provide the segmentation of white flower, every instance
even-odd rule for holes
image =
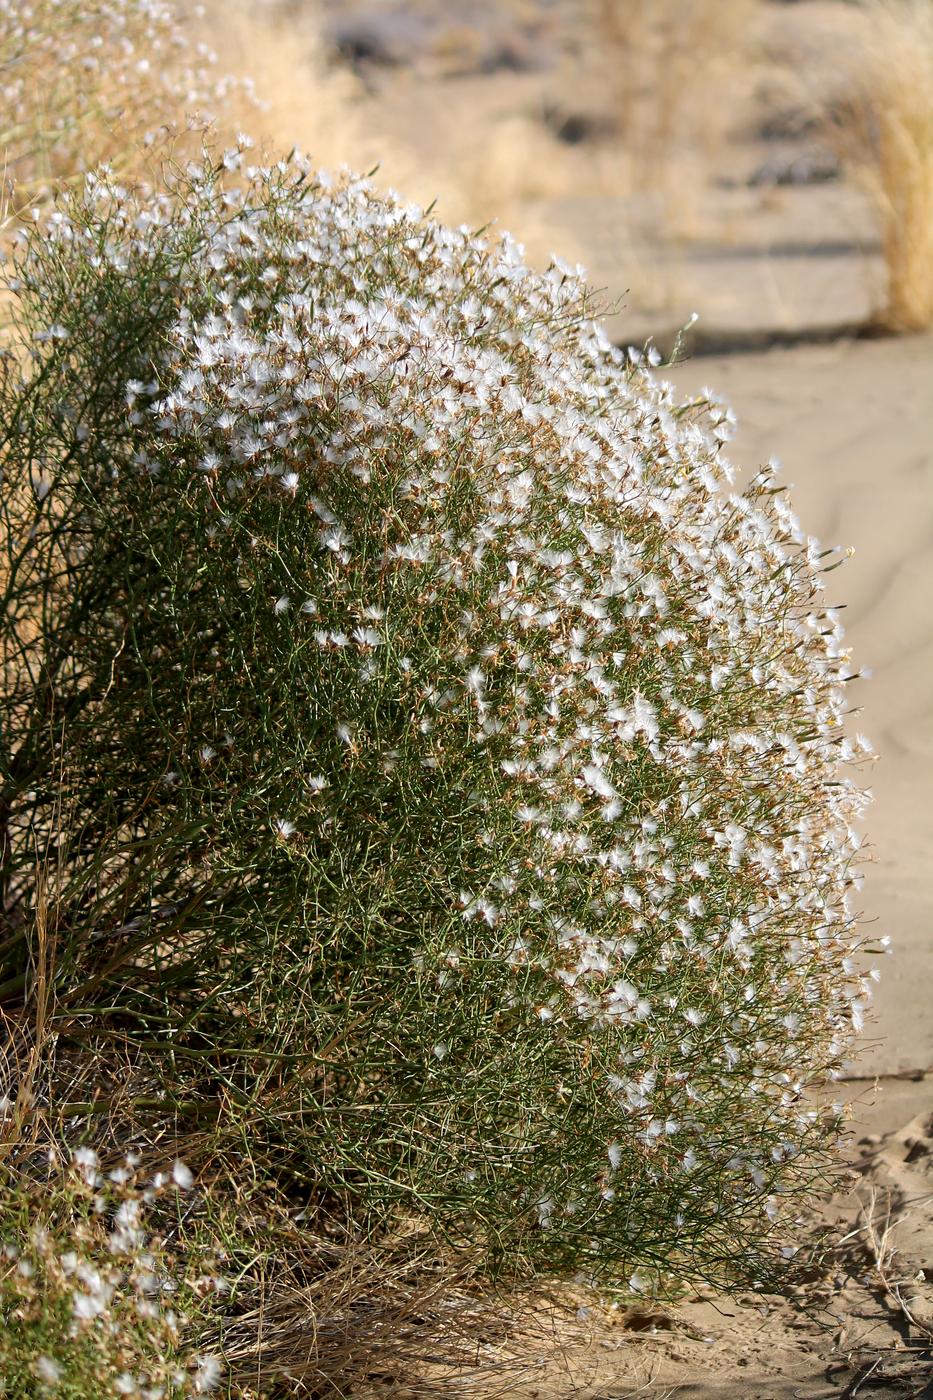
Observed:
[[[589,764],[583,768],[582,775],[587,785],[598,795],[605,798],[617,798],[618,792],[609,780],[602,768],[595,764]]]
[[[193,1186],[194,1180],[193,1176],[189,1168],[181,1160],[176,1160],[173,1165],[172,1170],[172,1176],[175,1183],[180,1190],[188,1190]]]
[[[197,1357],[197,1369],[194,1379],[194,1389],[196,1394],[203,1394],[215,1388],[221,1378],[223,1368],[220,1359],[212,1354]]]
[[[88,1293],[80,1292],[73,1295],[72,1306],[75,1317],[83,1321],[91,1320],[99,1315],[105,1310],[106,1304],[104,1297],[99,1293]]]
[[[46,1383],[52,1385],[56,1384],[62,1377],[62,1369],[60,1364],[49,1356],[42,1354],[36,1360],[36,1371],[40,1379]]]

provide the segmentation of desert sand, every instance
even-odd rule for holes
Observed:
[[[827,579],[832,601],[843,604],[856,665],[874,673],[853,685],[854,725],[871,737],[880,756],[865,778],[875,798],[865,826],[873,855],[863,894],[866,930],[890,936],[893,956],[882,959],[876,1014],[840,1088],[852,1103],[851,1190],[814,1205],[800,1237],[828,1223],[835,1238],[821,1267],[791,1295],[724,1299],[711,1294],[681,1301],[673,1309],[594,1307],[555,1321],[566,1348],[559,1365],[546,1347],[530,1381],[510,1393],[541,1397],[671,1395],[774,1400],[817,1396],[933,1396],[933,337],[862,339],[856,332],[877,304],[884,280],[872,199],[846,171],[812,113],[842,79],[863,13],[843,0],[754,6],[754,32],[742,35],[743,53],[716,70],[716,87],[700,94],[692,137],[705,107],[721,118],[693,138],[657,152],[667,161],[661,179],[621,151],[608,97],[606,57],[587,43],[581,0],[446,5],[441,0],[331,0],[311,30],[307,6],[266,5],[266,17],[228,6],[218,29],[222,57],[250,70],[269,103],[262,120],[284,142],[296,142],[325,164],[383,162],[379,178],[426,202],[438,195],[441,217],[511,226],[539,262],[552,249],[587,266],[613,310],[607,325],[620,344],[640,344],[651,334],[667,348],[692,311],[701,315],[681,363],[664,371],[686,395],[708,384],[731,402],[740,421],[729,455],[745,474],[773,455],[782,462],[803,527],[824,543],[854,548],[854,558]]]

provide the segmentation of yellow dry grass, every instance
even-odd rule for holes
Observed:
[[[4,83],[4,111],[0,126],[0,172],[4,178],[6,198],[14,215],[44,202],[92,168],[106,161],[118,176],[135,176],[146,168],[148,151],[183,136],[187,126],[202,127],[223,111],[239,84],[219,77],[213,56],[194,31],[166,11],[118,0],[114,4],[88,3],[84,0],[39,0],[27,7],[8,2],[0,5],[0,66]]]
[[[635,184],[661,185],[683,167],[674,158],[679,150],[708,155],[723,137],[734,115],[730,101],[736,93],[758,0],[591,0],[593,23],[602,54],[623,145]]]
[[[865,10],[865,27],[853,77],[852,95],[833,115],[834,131],[845,155],[867,183],[879,206],[886,277],[886,299],[876,319],[884,329],[900,332],[920,331],[933,325],[933,0],[869,0]]]

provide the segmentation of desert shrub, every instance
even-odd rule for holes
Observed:
[[[187,1277],[148,1220],[160,1201],[191,1185],[191,1173],[179,1162],[172,1173],[141,1181],[137,1154],[104,1174],[93,1150],[84,1147],[64,1156],[59,1150],[32,1162],[0,1166],[0,1395],[17,1398],[57,1396],[62,1400],[134,1398],[140,1400],[202,1395],[214,1389],[222,1374],[218,1358],[185,1348],[185,1333],[192,1316],[202,1311],[198,1292],[214,1292],[220,1280],[207,1275]]]
[[[530,272],[515,245],[448,228],[352,179],[334,183],[294,161],[226,178],[244,156],[234,149],[154,194],[130,195],[103,174],[24,243],[16,274],[19,335],[33,347],[27,372],[10,363],[3,392],[5,917],[3,995],[28,991],[34,847],[50,841],[58,915],[54,995],[73,1039],[86,1027],[145,1046],[204,1141],[239,1143],[251,1170],[286,1173],[313,1207],[339,1201],[372,1229],[412,1216],[509,1271],[574,1271],[646,1285],[659,1270],[728,1282],[765,1277],[800,1194],[822,1175],[834,1124],[804,1093],[838,1065],[865,1010],[851,888],[860,793],[839,768],[860,750],[842,734],[850,667],[837,612],[823,605],[819,547],[801,533],[769,466],[737,493],[722,451],[730,414],[711,397],[689,402],[608,344],[577,271]],[[63,772],[68,777],[67,842],[53,837]]]

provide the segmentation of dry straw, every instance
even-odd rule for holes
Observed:
[[[832,112],[832,128],[844,154],[868,185],[880,211],[887,294],[876,319],[882,328],[898,332],[921,331],[933,324],[933,4],[928,0],[871,0],[865,7],[862,35],[851,80],[851,95]]]
[[[741,55],[747,48],[749,27],[757,0],[591,0],[595,25],[618,118],[620,141],[626,151],[636,185],[665,185],[682,174],[684,154],[708,154],[717,146],[734,111],[728,99],[733,94]]]

